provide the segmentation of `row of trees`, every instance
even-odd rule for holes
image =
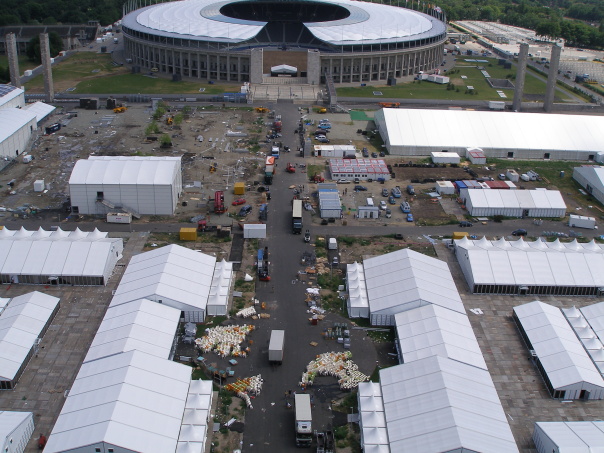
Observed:
[[[2,7],[0,13],[0,26],[19,24],[45,24],[49,25],[61,23],[66,24],[79,24],[86,23],[90,20],[98,20],[104,25],[110,24],[120,19],[122,15],[122,7],[124,0],[24,0],[2,0]]]

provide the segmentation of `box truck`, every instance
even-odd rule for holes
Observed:
[[[571,214],[569,220],[569,227],[573,228],[577,228],[596,229],[596,220],[594,217],[590,217],[575,215]]]
[[[312,417],[310,395],[308,394],[295,394],[295,429],[296,447],[310,447],[312,443]]]
[[[292,205],[292,234],[301,234],[303,225],[302,220],[302,200],[293,200]]]
[[[281,364],[283,360],[284,350],[284,330],[272,330],[269,343],[269,348],[268,352],[269,358],[269,362],[275,364]]]

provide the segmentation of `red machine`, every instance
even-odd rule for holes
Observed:
[[[290,163],[288,163],[286,168],[286,172],[291,173],[295,173],[296,171],[295,167]]]
[[[219,214],[221,214],[227,211],[224,201],[224,195],[223,191],[217,191],[215,192],[214,207],[214,213]]]

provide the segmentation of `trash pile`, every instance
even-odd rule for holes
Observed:
[[[235,316],[245,318],[251,317],[257,315],[257,313],[254,307],[247,307],[237,312]]]
[[[230,356],[239,357],[247,357],[247,351],[241,349],[241,344],[245,339],[246,336],[254,330],[254,325],[243,325],[241,326],[233,325],[231,326],[218,326],[213,328],[207,329],[204,336],[195,340],[195,343],[198,349],[205,353],[212,351],[222,357]]]
[[[349,351],[344,352],[330,352],[319,355],[314,361],[310,362],[302,376],[300,386],[308,386],[312,385],[316,375],[333,376],[337,378],[341,389],[347,390],[356,388],[360,382],[368,381],[370,377],[358,371],[358,367],[351,359],[353,354]]]
[[[258,375],[246,378],[242,378],[231,384],[226,385],[225,388],[226,390],[234,392],[237,396],[245,401],[248,408],[253,409],[251,402],[250,394],[255,397],[260,394],[263,384],[263,380],[260,374]]]
[[[318,288],[307,288],[306,290],[306,294],[305,301],[308,307],[312,308],[315,307],[320,307],[321,305],[320,289]]]

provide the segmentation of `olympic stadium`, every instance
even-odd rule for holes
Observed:
[[[349,0],[290,0],[286,1],[256,0],[185,0],[147,6],[128,12],[122,21],[125,56],[132,60],[132,65],[159,73],[213,81],[250,82],[254,84],[291,83],[315,85],[326,83],[326,74],[336,83],[346,83],[382,81],[394,84],[394,79],[433,69],[442,63],[446,28],[442,15],[433,11],[429,14],[389,5]]]

